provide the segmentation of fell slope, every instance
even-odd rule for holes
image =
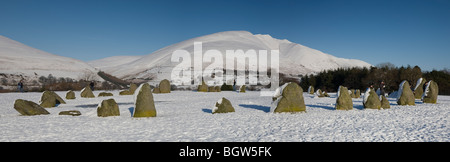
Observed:
[[[279,50],[280,73],[289,74],[308,74],[331,69],[353,67],[369,67],[372,65],[360,60],[339,58],[305,46],[285,40],[273,38],[269,35],[253,34],[246,31],[226,31],[190,39],[182,42],[171,45],[137,59],[133,55],[129,58],[119,57],[105,59],[114,62],[120,62],[120,64],[112,66],[106,66],[98,65],[102,70],[124,79],[139,78],[155,78],[156,80],[169,79],[173,68],[180,63],[171,61],[172,53],[176,50],[186,50],[190,53],[193,60],[194,46],[194,42],[202,42],[202,50],[203,54],[209,50],[217,50],[221,52],[224,57],[224,66],[227,58],[225,56],[226,50],[242,50],[247,51],[251,49],[256,50],[258,55],[258,50]],[[203,62],[203,68],[207,67],[210,63]]]

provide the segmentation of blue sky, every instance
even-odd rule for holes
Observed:
[[[285,39],[340,57],[362,60],[375,65],[384,62],[391,62],[398,66],[418,65],[424,70],[450,68],[450,0],[204,0],[96,0],[0,0],[0,34],[33,47],[55,54],[87,61],[118,55],[140,55],[149,54],[163,47],[191,38],[223,31],[244,30],[257,34],[269,34],[274,38]]]

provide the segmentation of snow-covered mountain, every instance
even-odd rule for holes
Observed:
[[[56,77],[67,77],[75,79],[81,79],[80,77],[88,73],[96,75],[99,69],[122,79],[132,79],[136,78],[156,80],[169,79],[173,69],[180,62],[171,62],[172,53],[176,50],[187,50],[193,59],[194,47],[194,42],[202,42],[202,52],[204,53],[209,50],[218,50],[223,54],[224,67],[227,59],[225,56],[226,50],[240,50],[247,51],[251,49],[256,51],[263,50],[279,50],[280,73],[297,75],[314,73],[330,69],[334,69],[344,67],[370,67],[371,65],[363,61],[350,59],[339,58],[308,47],[285,40],[273,38],[269,35],[253,34],[246,31],[227,31],[194,38],[171,45],[147,55],[141,56],[116,56],[93,61],[86,63],[82,61],[66,57],[54,55],[28,46],[0,35],[0,73],[7,74],[13,74],[17,76],[31,76],[35,78],[51,74]],[[210,63],[203,62],[203,68],[206,68]]]
[[[273,38],[269,35],[253,34],[246,31],[226,31],[190,39],[185,41],[168,46],[145,56],[117,57],[113,57],[91,62],[92,66],[97,67],[106,72],[123,79],[142,78],[152,78],[156,80],[169,79],[173,68],[180,63],[171,61],[172,53],[176,50],[187,50],[193,59],[194,46],[194,42],[202,42],[202,52],[213,49],[221,52],[225,56],[226,50],[236,50],[240,49],[246,51],[252,49],[257,51],[262,50],[279,50],[280,73],[299,75],[297,74],[308,74],[330,69],[335,69],[345,67],[370,67],[370,64],[360,60],[339,58],[305,46],[285,40]],[[102,60],[107,60],[116,64],[101,64]],[[203,69],[209,65],[204,62]],[[226,62],[224,57],[224,66]]]
[[[86,63],[82,61],[71,58],[56,55],[52,54],[30,47],[19,42],[15,41],[3,36],[0,36],[0,73],[18,75],[31,77],[47,76],[50,74],[57,78],[62,77],[66,78],[66,77],[74,79],[80,79],[83,75],[88,74],[97,75],[98,70],[94,68]],[[99,76],[97,79],[101,79]]]
[[[118,66],[132,62],[137,60],[143,57],[144,56],[110,56],[112,57],[108,57],[101,59],[95,60],[87,62],[90,65],[98,69],[108,69],[113,67]]]

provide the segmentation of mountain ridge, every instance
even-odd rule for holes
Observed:
[[[130,80],[138,78],[146,80],[151,80],[158,81],[164,79],[170,79],[170,75],[174,67],[180,63],[171,61],[171,55],[176,50],[186,50],[192,55],[194,51],[194,42],[202,42],[202,51],[203,53],[209,50],[217,50],[223,54],[228,50],[241,50],[246,51],[251,49],[256,51],[263,50],[279,50],[280,72],[285,74],[302,75],[320,72],[320,71],[340,68],[363,67],[370,67],[371,65],[361,60],[340,58],[300,44],[294,43],[286,39],[277,39],[267,34],[253,34],[247,31],[225,31],[197,37],[167,46],[149,54],[140,56],[114,56],[88,62],[84,62],[76,59],[55,55],[26,45],[3,36],[0,36],[0,73],[20,75],[37,76],[46,76],[50,74],[56,77],[66,77],[77,79],[84,73],[91,73],[95,75],[101,70],[114,76],[121,79]],[[203,68],[207,67],[209,63],[203,62]],[[225,65],[227,57],[223,59]]]
[[[31,47],[19,42],[6,37],[0,35],[0,73],[5,73],[10,74],[32,76],[46,76],[50,74],[56,77],[67,77],[75,79],[86,73],[90,73],[95,75],[99,71],[94,68],[83,61],[72,58],[57,55],[53,54]]]
[[[141,58],[128,62],[123,62],[119,65],[114,65],[100,69],[113,75],[123,79],[142,78],[152,78],[157,80],[170,79],[170,74],[174,66],[178,64],[170,61],[173,51],[182,49],[187,51],[192,55],[194,51],[194,42],[202,42],[202,52],[213,49],[217,50],[224,54],[226,50],[235,50],[240,49],[246,51],[250,49],[257,50],[279,50],[280,55],[279,59],[280,65],[280,72],[287,74],[302,75],[320,72],[320,71],[340,68],[363,67],[369,67],[373,65],[360,60],[352,59],[339,58],[308,47],[303,45],[291,42],[285,39],[277,39],[267,34],[253,34],[247,31],[226,31],[193,38],[167,46],[147,55],[141,56]],[[88,62],[95,67],[96,61]],[[209,65],[204,63],[203,68]],[[226,61],[224,57],[224,66]]]

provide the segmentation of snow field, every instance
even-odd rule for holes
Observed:
[[[158,116],[153,118],[131,118],[134,106],[133,95],[125,96],[119,96],[119,91],[112,91],[113,97],[99,97],[88,99],[79,97],[81,92],[76,92],[77,100],[65,100],[68,104],[62,104],[55,108],[47,108],[51,115],[29,116],[22,116],[13,108],[14,100],[19,99],[25,99],[38,103],[42,93],[8,93],[0,94],[0,141],[235,141],[239,142],[244,141],[260,142],[267,141],[439,141],[450,142],[448,115],[450,108],[450,96],[439,96],[437,104],[424,104],[416,99],[416,106],[398,106],[393,98],[388,98],[391,103],[391,109],[379,110],[363,109],[362,98],[353,99],[354,109],[349,111],[340,111],[334,110],[336,94],[330,92],[331,98],[316,98],[304,92],[305,103],[307,107],[306,113],[291,114],[287,113],[270,113],[272,97],[260,97],[258,92],[239,93],[226,91],[217,93],[207,93],[187,91],[174,91],[169,94],[153,94]],[[112,117],[97,117],[97,106],[100,101],[110,98],[114,98],[119,105],[120,116]],[[221,114],[211,114],[215,102],[223,97],[230,100],[236,112]],[[83,114],[80,116],[62,116],[57,113],[67,110],[78,110]],[[64,98],[66,92],[55,92]],[[93,91],[97,97],[99,91]]]

